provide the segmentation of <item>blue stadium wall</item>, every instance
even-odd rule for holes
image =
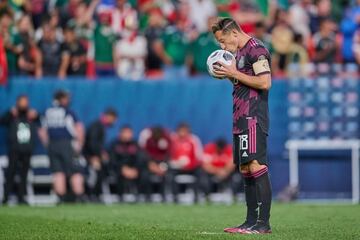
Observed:
[[[41,113],[51,105],[52,95],[56,89],[68,89],[72,94],[72,102],[71,106],[80,119],[86,125],[95,120],[106,107],[114,107],[118,112],[120,117],[118,123],[108,131],[109,141],[116,136],[117,130],[122,124],[130,124],[135,130],[136,135],[143,128],[154,125],[161,125],[174,130],[179,122],[186,121],[192,126],[193,132],[200,136],[204,144],[219,137],[225,137],[231,143],[232,101],[232,87],[230,83],[223,81],[217,81],[207,78],[199,78],[190,80],[164,81],[146,81],[134,82],[115,79],[100,79],[96,81],[84,81],[80,79],[71,79],[64,81],[49,78],[40,80],[18,78],[11,80],[9,85],[5,87],[0,87],[0,114],[14,104],[18,95],[24,93],[29,95],[32,107],[37,109]],[[300,177],[301,189],[307,196],[322,197],[351,197],[351,175],[350,154],[346,152],[338,152],[330,158],[321,154],[305,153],[300,162]],[[287,185],[289,177],[288,170],[289,166],[287,153],[284,147],[285,142],[288,136],[287,95],[287,82],[283,80],[274,80],[269,101],[271,124],[268,148],[269,154],[270,168],[274,191],[277,192]],[[0,155],[6,153],[5,130],[0,127]],[[45,152],[42,148],[38,147],[37,152]]]

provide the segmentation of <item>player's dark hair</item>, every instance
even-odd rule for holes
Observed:
[[[215,143],[217,148],[218,152],[220,152],[227,146],[227,142],[226,139],[222,138],[218,138],[220,139],[217,139]]]
[[[120,131],[127,130],[131,130],[132,131],[133,130],[130,124],[125,124],[121,126]]]
[[[118,115],[117,114],[116,110],[112,108],[107,108],[104,112],[105,115],[109,115],[115,117],[116,119]]]
[[[185,122],[182,122],[178,124],[177,129],[178,130],[182,129],[186,129],[190,131],[190,129],[191,129],[189,124]]]
[[[20,99],[27,98],[28,100],[28,95],[24,94],[21,94],[17,96],[16,101],[19,101]]]
[[[59,101],[65,98],[69,97],[69,92],[65,90],[59,90],[55,92],[54,96],[54,100]]]
[[[221,31],[225,34],[228,33],[233,30],[236,30],[240,32],[242,31],[240,27],[236,22],[236,21],[231,18],[219,18],[219,19],[212,27],[212,31],[214,35],[217,31]]]
[[[152,137],[157,140],[161,138],[164,134],[164,129],[160,126],[154,126],[154,128],[153,126],[151,130],[152,132]]]

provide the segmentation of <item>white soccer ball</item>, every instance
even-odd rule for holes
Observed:
[[[216,78],[222,79],[221,78],[215,75],[213,66],[219,62],[223,63],[227,65],[231,65],[232,61],[236,60],[235,59],[234,55],[230,52],[225,50],[217,50],[212,53],[209,56],[207,60],[207,68],[210,75]]]

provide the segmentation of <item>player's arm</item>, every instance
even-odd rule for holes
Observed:
[[[271,76],[270,69],[267,59],[258,61],[253,64],[253,68],[256,76],[251,76],[243,73],[237,70],[236,67],[235,61],[230,65],[226,65],[219,62],[220,66],[216,65],[214,67],[214,72],[217,76],[231,79],[235,79],[239,81],[239,82],[252,88],[263,90],[269,90],[271,86]]]

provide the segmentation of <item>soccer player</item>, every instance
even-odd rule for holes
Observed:
[[[270,181],[268,173],[267,152],[267,140],[269,124],[268,111],[268,92],[271,86],[270,55],[268,51],[260,41],[245,34],[234,20],[230,18],[224,18],[218,20],[214,25],[212,30],[222,49],[226,50],[234,54],[236,59],[231,65],[220,64],[219,66],[214,66],[216,76],[230,79],[234,86],[233,95],[233,129],[234,151],[234,161],[244,178],[247,209],[247,215],[244,223],[236,227],[228,228],[224,229],[225,232],[235,233],[252,234],[272,233],[269,222],[272,193]]]

